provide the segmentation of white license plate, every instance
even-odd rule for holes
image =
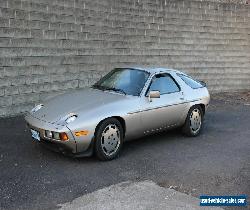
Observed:
[[[38,141],[40,141],[40,137],[39,132],[32,129],[31,130],[32,138]]]

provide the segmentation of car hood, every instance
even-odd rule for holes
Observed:
[[[43,103],[44,106],[39,110],[33,114],[35,117],[50,123],[59,123],[67,114],[72,113],[79,114],[79,112],[87,112],[94,109],[99,107],[105,104],[116,102],[119,100],[125,100],[126,96],[110,92],[106,92],[99,90],[88,88],[84,88],[86,89],[79,90],[69,93],[59,95]]]

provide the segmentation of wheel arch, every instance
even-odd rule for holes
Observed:
[[[189,109],[189,111],[192,107],[196,106],[200,106],[202,110],[203,116],[204,116],[206,111],[206,107],[205,104],[201,103],[201,101],[197,102],[199,103],[191,103]]]
[[[117,119],[121,124],[123,129],[123,137],[125,137],[126,129],[126,124],[124,118],[123,118],[119,116],[109,116],[111,117],[107,117],[101,120],[97,125],[95,129],[95,131],[94,135],[96,136],[96,133],[98,129],[102,122],[103,122],[108,119],[113,118]]]

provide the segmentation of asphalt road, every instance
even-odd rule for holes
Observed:
[[[76,159],[72,159],[45,149],[32,140],[22,117],[0,119],[0,201],[1,209],[54,209],[57,204],[67,202],[82,195],[110,185],[129,180],[133,181],[140,180],[152,180],[161,186],[173,188],[177,190],[197,197],[201,194],[218,195],[227,195],[250,194],[250,104],[234,101],[232,96],[212,100],[206,116],[204,128],[200,136],[195,138],[184,137],[176,130],[142,138],[125,144],[120,158],[107,162],[100,162],[95,157]]]

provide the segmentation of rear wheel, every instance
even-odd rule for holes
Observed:
[[[98,159],[103,160],[111,160],[117,157],[118,156],[122,146],[123,142],[123,132],[124,132],[121,124],[117,119],[113,118],[109,118],[105,120],[98,126],[95,137],[96,138],[95,147],[95,152]]]
[[[185,135],[193,137],[199,135],[200,132],[202,128],[203,124],[203,113],[202,108],[198,105],[194,105],[196,106],[191,107],[189,111],[184,125],[182,129],[182,131]]]

